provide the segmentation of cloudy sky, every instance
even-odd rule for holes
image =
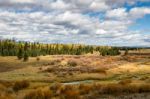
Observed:
[[[14,39],[24,41],[32,41],[30,42],[36,41],[46,43],[78,43],[87,44],[102,45],[125,46],[150,46],[150,0],[0,0],[0,39]]]

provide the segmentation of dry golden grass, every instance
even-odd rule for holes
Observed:
[[[25,95],[24,99],[51,99],[52,95],[51,91],[50,90],[46,90],[38,89],[33,91],[32,91]]]
[[[37,99],[37,97],[45,99],[53,98],[60,99],[60,98],[71,99],[74,97],[75,99],[79,99],[82,97],[86,99],[85,97],[90,95],[94,96],[96,95],[100,96],[104,94],[108,94],[112,95],[121,94],[128,93],[126,94],[150,92],[149,77],[150,79],[150,65],[149,63],[150,59],[146,56],[128,55],[126,56],[113,56],[115,57],[107,56],[105,57],[93,55],[83,55],[79,56],[73,55],[55,55],[51,56],[40,56],[38,61],[37,58],[30,58],[28,62],[19,61],[16,57],[0,57],[0,90],[5,90],[4,93],[1,93],[0,98],[3,97],[2,99],[7,99],[7,96],[16,99],[15,93],[21,99],[25,95],[25,99]],[[13,87],[13,83],[17,81],[21,81],[22,80],[26,80],[30,81],[30,86],[27,88],[23,87],[24,85],[22,82],[18,84],[16,82],[16,89],[21,91],[16,91],[12,94],[8,93]],[[73,85],[62,84],[62,82],[69,82]],[[77,81],[77,84],[72,83]],[[45,87],[49,87],[46,90]],[[59,82],[61,83],[54,83]]]
[[[5,93],[0,93],[0,99],[15,99],[12,95]]]
[[[8,88],[7,84],[2,84],[4,83],[0,84],[0,99],[15,99],[14,96],[13,94],[12,96],[12,91],[7,89],[10,87],[11,89],[10,85]]]
[[[102,84],[88,84],[72,85],[65,85],[57,83],[52,89],[52,86],[49,90],[47,89],[31,91],[30,93],[25,96],[25,99],[37,99],[37,96],[41,98],[39,99],[48,99],[54,97],[59,97],[61,99],[63,96],[66,99],[79,99],[82,97],[80,96],[85,97],[90,94],[93,93],[93,95],[100,95],[98,96],[105,95],[120,95],[125,94],[142,93],[149,93],[150,91],[150,84],[128,84],[124,85],[116,83]]]

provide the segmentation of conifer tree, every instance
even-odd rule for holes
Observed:
[[[24,53],[24,61],[28,61],[29,57],[28,52],[26,50]]]
[[[23,51],[21,47],[18,52],[17,56],[19,60],[23,58]]]

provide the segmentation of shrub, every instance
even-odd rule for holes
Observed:
[[[4,81],[0,81],[0,85],[2,85],[6,87],[11,87],[13,84],[10,82]]]
[[[87,94],[91,91],[93,86],[86,84],[80,84],[79,87],[80,93],[83,94]]]
[[[4,85],[2,84],[0,84],[0,99],[14,99],[15,98],[10,98],[13,92],[14,92],[12,88]],[[3,97],[4,98],[2,98],[2,97]]]
[[[55,65],[60,63],[62,61],[57,59],[56,60],[52,60],[46,65]]]
[[[93,90],[100,90],[102,87],[102,85],[98,83],[94,83],[92,87],[93,87]]]
[[[95,68],[93,72],[98,73],[107,74],[106,69],[107,68],[97,68],[96,70]]]
[[[47,69],[43,71],[47,72],[52,72],[56,69],[52,68],[47,68]]]
[[[79,99],[80,93],[78,89],[73,85],[65,85],[64,88],[61,89],[61,93],[60,94],[66,98],[64,99]]]
[[[104,85],[100,91],[100,93],[105,94],[118,94],[122,92],[122,85],[116,84],[107,84],[109,85]]]
[[[74,60],[69,60],[67,64],[70,66],[74,66],[72,67],[77,66],[77,62]]]
[[[79,99],[78,96],[79,98],[80,94],[78,90],[66,90],[64,94],[65,95],[65,99]]]
[[[29,85],[30,85],[28,81],[22,80],[24,81],[19,81],[15,82],[14,87],[13,85],[13,90],[16,91],[29,87]]]
[[[35,59],[38,61],[41,59],[38,57]]]
[[[139,93],[139,86],[135,85],[122,85],[123,92],[126,93]]]
[[[141,77],[140,80],[146,80],[150,78],[147,76],[143,76],[145,77]]]
[[[128,93],[139,93],[150,92],[150,85],[148,84],[142,84],[140,85],[127,85],[123,86],[124,90],[123,88],[123,92]]]
[[[144,84],[140,86],[139,89],[139,93],[146,92],[150,92],[150,84]]]
[[[126,48],[124,55],[128,55],[128,50]]]
[[[116,84],[107,84],[109,85],[102,86],[101,90],[100,88],[100,93],[103,94],[115,94],[130,93],[137,93],[150,92],[150,85],[148,84],[144,84],[138,85],[134,84],[136,85],[130,85],[132,84],[128,85],[124,84],[126,85]]]
[[[60,83],[55,83],[50,86],[50,90],[52,90],[55,95],[57,91],[61,88],[62,84]]]
[[[4,85],[0,84],[0,91],[2,91],[6,89],[6,87]]]
[[[126,85],[132,83],[132,80],[130,79],[124,79],[126,80],[122,80],[118,83],[122,85]]]
[[[25,95],[24,99],[51,99],[52,95],[51,91],[49,90],[43,90],[40,89],[32,91]]]
[[[82,57],[80,56],[74,56],[74,58],[78,59]]]
[[[55,65],[56,64],[55,61],[51,61],[50,60],[49,65]]]
[[[13,96],[7,93],[0,92],[0,99],[15,99]]]

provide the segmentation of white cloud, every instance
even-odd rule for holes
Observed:
[[[136,7],[136,8],[131,9],[129,13],[132,18],[142,18],[144,15],[149,14],[150,14],[150,8],[146,7],[139,7],[141,8]]]
[[[19,3],[32,3],[36,0],[9,0],[10,2]]]
[[[97,2],[99,1],[93,1],[90,6],[91,9],[95,11],[99,11],[97,12],[102,11],[104,11],[109,9],[109,6],[105,4],[107,3],[101,1]]]
[[[70,8],[72,6],[68,4],[67,5],[64,1],[63,3],[63,0],[57,0],[56,2],[52,2],[50,5],[52,9],[57,9],[61,10]]]
[[[106,34],[107,32],[105,30],[101,29],[97,29],[96,34],[102,35],[100,34]]]
[[[110,10],[106,12],[106,17],[109,18],[113,18],[119,20],[119,19],[124,20],[133,20],[131,21],[138,19],[138,18],[142,18],[144,16],[148,14],[150,14],[150,8],[148,7],[137,7],[133,8],[129,11],[127,13],[126,8],[119,8]]]
[[[139,8],[137,7],[132,9],[128,11],[121,5],[126,2],[132,4],[136,2],[133,0],[94,0],[6,0],[4,1],[0,1],[0,38],[16,38],[17,40],[38,41],[42,42],[59,43],[75,43],[98,44],[103,44],[108,45],[106,44],[119,45],[136,45],[134,44],[143,45],[149,45],[150,43],[148,39],[149,35],[145,35],[138,31],[132,31],[128,29],[136,20],[132,20],[135,19],[142,18],[145,14],[150,14],[149,8],[143,7]],[[94,14],[103,14],[104,18],[100,18],[98,15],[94,15]],[[88,12],[92,13],[93,15],[95,17],[91,17]]]
[[[52,12],[50,11],[54,10],[58,10],[61,11],[70,10],[74,12],[83,12],[94,11],[98,12],[107,10],[109,7],[104,1],[100,0],[85,0],[87,1],[83,0],[7,0],[3,1],[0,1],[0,8],[14,10],[27,10],[28,12],[28,9],[33,10],[33,9],[36,10],[43,10]]]
[[[128,13],[127,13],[125,8],[119,8],[111,10],[110,10],[106,12],[106,17],[111,18],[124,19],[127,17]]]

